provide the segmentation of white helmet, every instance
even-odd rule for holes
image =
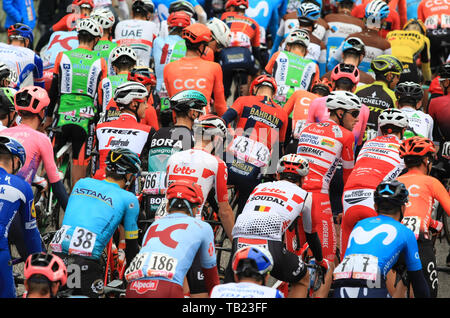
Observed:
[[[381,0],[374,0],[367,4],[365,11],[365,17],[368,18],[373,18],[384,19],[388,17],[390,11],[389,6],[385,1]]]
[[[359,97],[351,92],[345,91],[333,91],[327,96],[326,105],[329,110],[343,109],[346,110],[353,110],[355,109],[360,110],[361,106],[361,102]]]
[[[117,87],[114,93],[114,101],[118,104],[125,105],[129,105],[133,100],[138,99],[144,99],[148,96],[148,92],[146,88],[143,84],[137,82],[133,82],[129,81],[124,83]]]
[[[227,47],[230,45],[231,41],[231,33],[230,29],[226,23],[219,19],[215,17],[214,17],[208,21],[206,25],[210,30],[212,34],[212,37],[223,47]]]
[[[378,127],[382,127],[389,124],[393,125],[397,127],[404,128],[408,127],[409,123],[408,118],[401,110],[393,108],[388,108],[381,112],[378,118]]]
[[[120,57],[125,56],[129,57],[131,59],[135,62],[137,61],[137,56],[135,52],[131,47],[127,46],[117,46],[112,50],[110,59],[111,63],[113,63],[119,59]]]
[[[105,8],[95,8],[93,12],[90,15],[90,17],[98,21],[102,27],[103,29],[107,29],[111,28],[114,24],[115,23],[115,19],[114,15],[109,9]]]
[[[78,20],[76,27],[76,32],[85,31],[91,34],[92,36],[97,37],[102,37],[103,35],[103,30],[99,22],[98,21],[92,18],[86,18]]]
[[[294,29],[294,30],[290,32],[288,36],[286,38],[286,44],[289,44],[298,43],[306,47],[308,47],[310,42],[310,37],[308,31],[303,29]]]
[[[297,174],[300,176],[306,176],[309,172],[309,163],[305,158],[298,154],[289,154],[282,156],[279,161],[277,167],[277,173],[292,173]]]

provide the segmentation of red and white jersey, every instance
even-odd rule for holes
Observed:
[[[124,45],[133,48],[138,58],[137,65],[149,66],[154,39],[158,36],[158,27],[155,22],[140,20],[130,19],[121,21],[117,25],[115,31],[115,39],[118,45]]]
[[[366,142],[359,153],[354,167],[344,187],[344,191],[358,189],[375,189],[382,180],[395,180],[404,168],[405,168],[403,160],[399,155],[400,140],[394,135],[386,135],[384,136],[379,136]]]
[[[203,197],[203,202],[202,207],[198,210],[200,211],[206,201],[209,193],[212,188],[215,188],[215,195],[217,203],[228,201],[227,179],[228,175],[227,168],[225,162],[219,158],[201,149],[196,148],[178,152],[169,157],[167,167],[167,187],[175,180],[191,180],[201,186]]]
[[[312,191],[324,193],[328,193],[330,182],[333,177],[338,164],[342,163],[343,173],[343,179],[345,183],[353,168],[354,164],[354,147],[355,139],[353,133],[331,120],[327,120],[323,122],[309,124],[301,131],[298,144],[297,153],[305,157],[309,161],[310,170],[304,181],[303,188],[308,191]]]
[[[304,231],[311,234],[312,230],[311,211],[312,197],[307,192],[295,184],[285,180],[279,181],[262,183],[255,188],[251,194],[242,212],[238,217],[232,231],[233,238],[240,237],[281,241],[286,230],[300,214],[302,216]]]

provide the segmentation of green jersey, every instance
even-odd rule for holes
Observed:
[[[108,75],[114,75],[114,71],[110,62],[110,57],[112,50],[118,46],[118,44],[114,42],[112,42],[108,40],[100,40],[97,44],[94,49],[94,51],[98,52],[99,56],[105,59],[108,69]]]

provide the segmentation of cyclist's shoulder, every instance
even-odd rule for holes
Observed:
[[[19,200],[24,200],[22,201],[28,200],[30,196],[33,196],[31,185],[22,178],[16,175],[8,173],[2,168],[0,168],[0,194],[3,194],[3,196],[0,196],[0,200],[4,200],[12,202]]]

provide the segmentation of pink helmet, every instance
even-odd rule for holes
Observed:
[[[349,79],[351,80],[353,84],[357,85],[359,82],[360,77],[360,73],[357,67],[351,64],[348,64],[340,63],[333,69],[331,73],[331,77],[332,81],[335,81],[339,79],[344,77]]]
[[[62,286],[66,285],[67,277],[67,269],[62,259],[56,255],[44,253],[34,253],[29,256],[26,261],[24,267],[24,274],[26,279],[28,279],[33,275],[39,274],[44,276],[48,278],[50,282],[55,282],[60,281]]]
[[[37,114],[43,109],[49,105],[50,101],[47,91],[43,88],[36,86],[29,86],[21,89],[15,94],[14,99],[15,107],[16,111],[26,111]]]

